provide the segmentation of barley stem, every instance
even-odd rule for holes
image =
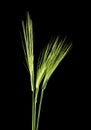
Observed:
[[[38,130],[39,125],[40,115],[42,103],[44,91],[42,88],[41,92],[39,105],[38,112],[37,122],[36,126],[36,130]]]
[[[32,94],[32,130],[35,130],[36,128],[36,106],[35,95],[33,91]]]
[[[34,130],[34,113],[33,115],[34,111],[34,92],[32,92],[32,130]]]

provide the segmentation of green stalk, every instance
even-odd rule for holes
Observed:
[[[40,115],[42,103],[44,91],[42,88],[41,92],[39,105],[38,112],[37,122],[36,126],[36,130],[38,130],[39,125]]]
[[[36,102],[34,97],[34,130],[36,129]]]
[[[33,116],[34,110],[34,92],[32,92],[32,130],[34,130],[34,114]]]
[[[32,130],[36,130],[36,103],[37,103],[35,98],[35,94],[33,90],[32,92]]]

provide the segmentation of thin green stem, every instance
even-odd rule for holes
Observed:
[[[34,130],[34,113],[33,115],[34,111],[34,92],[32,92],[32,130]]]
[[[35,130],[36,128],[36,105],[34,92],[32,92],[32,130]]]
[[[35,96],[34,92],[32,92],[32,130],[36,130],[36,103]]]
[[[36,129],[36,102],[34,97],[34,130]]]
[[[39,105],[38,112],[37,122],[36,126],[36,130],[38,130],[39,125],[40,115],[42,103],[44,91],[42,88],[41,92]]]

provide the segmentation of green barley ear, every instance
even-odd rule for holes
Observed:
[[[36,82],[36,89],[39,89],[40,84],[45,76],[46,70],[46,63],[47,57],[50,51],[52,43],[52,40],[45,48],[42,53],[43,54],[39,56],[37,67],[37,71]]]
[[[57,37],[54,41],[50,41],[52,42],[48,44],[45,50],[44,50],[42,55],[40,61],[41,64],[38,64],[37,77],[36,84],[36,88],[38,88],[42,79],[43,79],[43,82],[42,89],[45,89],[46,87],[46,85],[51,76],[59,64],[69,51],[70,50],[72,45],[71,43],[67,44],[66,42],[66,38],[62,39],[64,40],[59,41],[59,37]]]
[[[27,17],[26,24],[24,27],[24,22],[22,21],[23,32],[24,34],[25,45],[23,45],[24,53],[25,53],[25,57],[27,65],[30,75],[31,86],[31,90],[34,91],[34,61],[33,46],[33,29],[32,20],[30,18],[29,13],[27,13]]]
[[[71,49],[72,45],[71,43],[67,44],[66,43],[65,39],[63,40],[62,40],[59,42],[57,42],[55,41],[51,51],[47,59],[46,63],[47,67],[45,77],[44,79],[42,88],[45,89],[46,87],[46,85],[45,85],[48,81],[53,73],[56,69],[60,62],[62,61],[69,51]]]

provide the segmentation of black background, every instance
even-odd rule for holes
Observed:
[[[88,64],[87,61],[87,47],[89,43],[87,42],[88,28],[88,12],[87,7],[85,3],[73,2],[65,2],[67,1],[61,2],[56,1],[48,2],[43,2],[20,1],[16,2],[12,2],[4,3],[2,7],[1,14],[2,12],[1,19],[2,36],[1,39],[2,39],[1,54],[3,66],[2,68],[2,77],[4,77],[4,80],[2,80],[1,85],[4,91],[1,91],[2,108],[2,121],[4,121],[3,127],[12,128],[17,128],[23,129],[21,128],[27,129],[25,128],[31,129],[31,94],[29,76],[26,69],[24,65],[25,60],[22,48],[21,33],[22,35],[22,26],[21,24],[22,20],[26,21],[26,12],[29,11],[33,22],[34,36],[34,41],[35,63],[36,65],[39,53],[43,48],[50,40],[50,38],[55,36],[60,35],[60,38],[64,38],[64,36],[68,36],[70,42],[71,40],[73,44],[72,50],[70,52],[61,63],[56,70],[50,79],[46,90],[44,96],[41,114],[40,125],[40,130],[53,129],[64,129],[68,128],[73,129],[78,128],[87,127],[87,120],[89,105],[88,101],[90,95],[88,94],[89,90],[89,86],[87,80],[86,81]]]

